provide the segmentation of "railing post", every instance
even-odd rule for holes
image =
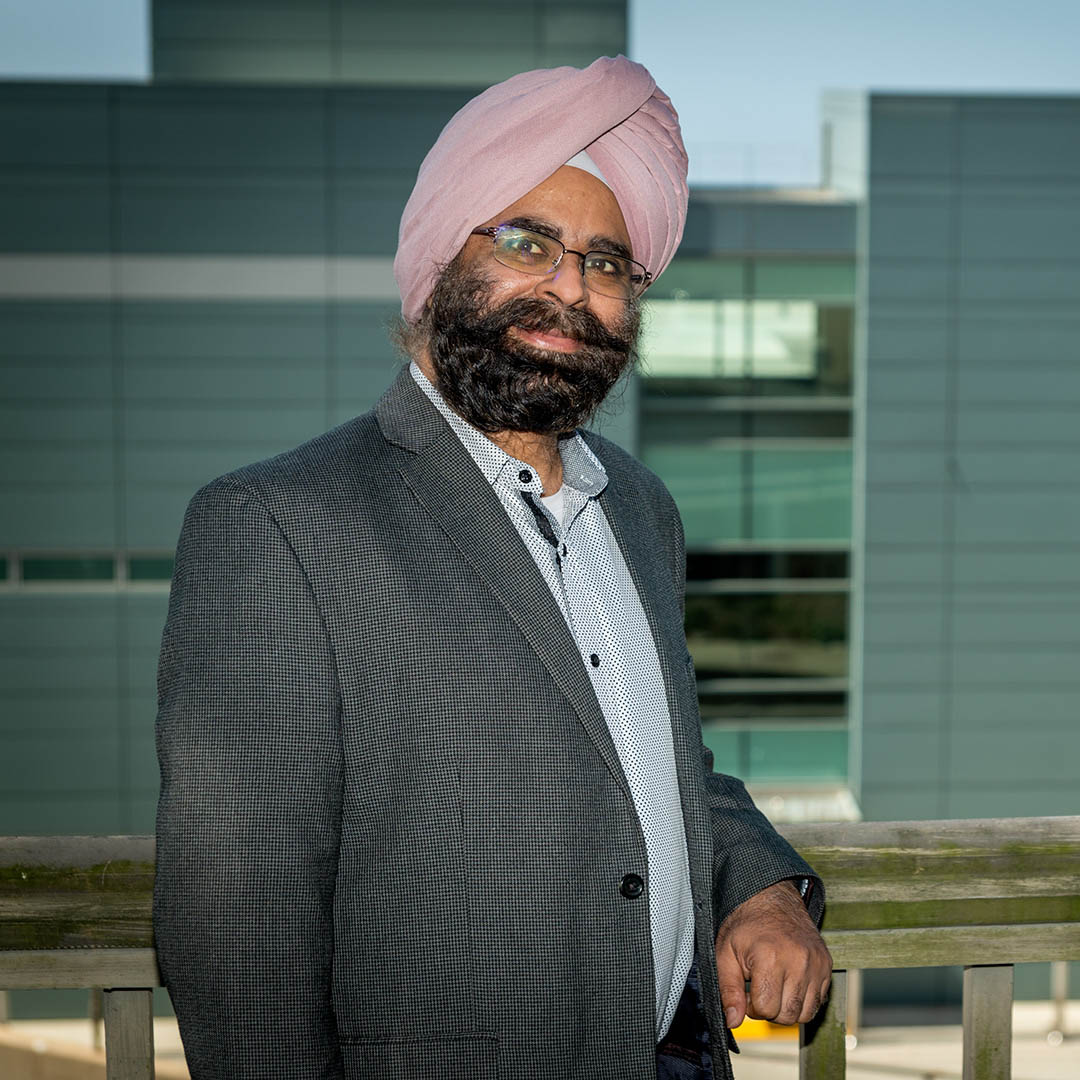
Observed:
[[[1011,1077],[1013,965],[966,966],[963,973],[963,1080],[1007,1080]]]
[[[800,1080],[844,1080],[846,1073],[845,1022],[846,1016],[847,972],[843,970],[833,971],[831,990],[826,1004],[811,1022],[800,1026],[799,1071]]]
[[[154,1068],[152,989],[105,989],[104,994],[104,1015],[106,1054],[106,1080],[154,1080]]]
[[[1053,1041],[1060,1044],[1066,1033],[1066,1008],[1068,996],[1069,970],[1068,961],[1055,961],[1050,964],[1051,974],[1051,998],[1053,1005],[1053,1019],[1049,1036],[1057,1036]]]

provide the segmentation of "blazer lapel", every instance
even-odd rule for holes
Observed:
[[[559,608],[537,566],[497,496],[461,442],[405,369],[375,409],[384,437],[408,452],[399,456],[398,468],[409,487],[510,615],[577,712],[601,756],[629,799],[631,795],[612,738],[576,645]]]

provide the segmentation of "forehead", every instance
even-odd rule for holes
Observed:
[[[630,249],[630,239],[623,215],[613,192],[598,178],[576,167],[564,165],[545,180],[482,224],[495,225],[517,217],[531,218],[549,222],[559,230],[560,238],[571,248],[578,242],[590,243],[597,238],[607,238],[626,249]]]

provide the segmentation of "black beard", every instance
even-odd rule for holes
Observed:
[[[535,298],[516,298],[484,313],[491,283],[484,275],[469,271],[454,260],[436,283],[426,318],[429,332],[427,341],[437,389],[455,412],[476,428],[487,433],[509,431],[561,436],[574,430],[590,418],[632,362],[640,318],[636,302],[627,303],[626,313],[611,332],[590,312]],[[572,354],[536,348],[508,333],[514,327],[577,338],[581,344]]]

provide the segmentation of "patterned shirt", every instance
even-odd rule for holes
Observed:
[[[650,926],[656,985],[657,1042],[666,1035],[683,990],[694,955],[694,920],[684,828],[674,757],[670,715],[656,646],[638,594],[598,498],[609,480],[602,465],[577,433],[558,442],[563,470],[562,499],[546,497],[534,468],[511,456],[453,412],[415,363],[409,367],[413,378],[450,425],[493,488],[541,572],[575,640],[617,750],[630,789],[646,845]],[[561,504],[561,517],[551,513]]]

